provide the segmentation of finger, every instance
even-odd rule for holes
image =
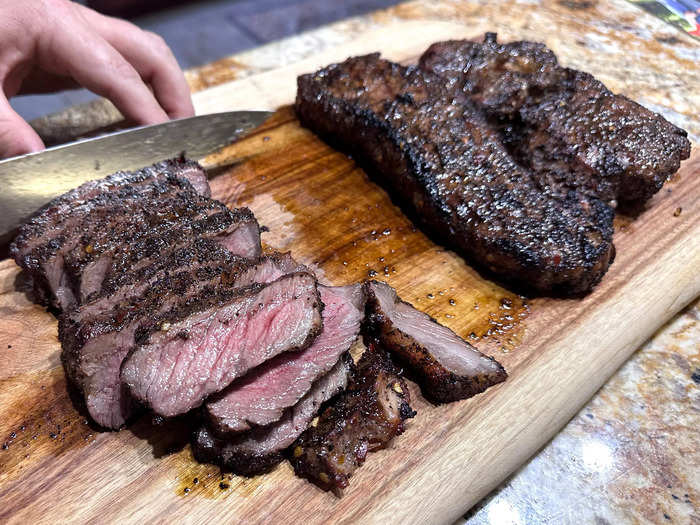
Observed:
[[[0,158],[5,158],[41,150],[44,149],[44,144],[38,135],[12,108],[4,95],[0,95]]]
[[[53,74],[67,74],[88,89],[111,100],[124,116],[138,124],[152,124],[167,121],[168,117],[138,73],[103,37],[86,27],[78,17],[68,17],[74,20],[61,20],[60,27],[56,27],[50,36],[40,42],[39,66]]]
[[[23,80],[21,86],[17,94],[41,94],[79,88],[79,84],[73,79],[66,76],[50,74],[35,68]]]
[[[129,22],[105,16],[82,6],[76,5],[79,10],[97,32],[119,52],[137,71],[144,80],[151,85],[158,101],[171,118],[181,118],[195,115],[189,87],[171,50],[159,35],[144,31]]]

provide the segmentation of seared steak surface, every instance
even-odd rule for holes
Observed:
[[[283,459],[283,452],[309,425],[323,403],[332,398],[347,386],[353,365],[349,354],[345,353],[329,372],[317,379],[306,394],[295,404],[283,412],[278,420],[266,426],[257,427],[227,440],[219,439],[207,426],[203,426],[194,433],[193,440],[193,450],[195,457],[200,461],[220,465],[238,474],[249,476],[260,474],[270,470]]]
[[[449,329],[400,299],[392,288],[384,282],[370,281],[365,284],[367,299],[367,315],[364,328],[366,345],[376,340],[380,346],[389,350],[396,359],[410,370],[419,382],[423,395],[431,401],[445,403],[467,398],[482,392],[491,386],[505,380],[507,375],[502,366],[495,360],[484,355]]]
[[[384,447],[397,435],[403,433],[406,419],[414,417],[415,413],[410,406],[409,392],[404,380],[383,350],[372,346],[362,356],[357,366],[357,372],[345,392],[322,411],[317,425],[308,428],[292,446],[290,460],[297,475],[307,478],[325,490],[332,490],[341,495],[354,471],[364,463],[367,453]]]
[[[90,181],[54,199],[35,213],[31,218],[20,227],[18,234],[13,243],[13,253],[15,257],[23,255],[30,249],[49,240],[54,226],[65,218],[65,214],[76,206],[106,193],[112,193],[124,187],[136,187],[158,181],[163,181],[175,179],[186,180],[192,186],[194,191],[206,197],[210,197],[210,189],[208,185],[206,173],[199,164],[193,161],[180,158],[167,160],[133,172],[117,172],[105,178]]]
[[[338,361],[340,355],[346,353],[357,338],[364,315],[364,305],[360,302],[353,304],[353,295],[360,297],[360,284],[343,287],[319,287],[321,300],[324,305],[323,314],[323,330],[311,346],[302,352],[285,353],[269,360],[234,383],[205,405],[210,427],[219,435],[238,433],[257,426],[264,426],[280,419],[285,410],[296,403],[306,394],[317,379],[328,372]]]
[[[612,233],[613,210],[598,199],[573,190],[563,192],[558,188],[542,187],[532,172],[517,163],[506,149],[499,133],[468,98],[443,89],[444,80],[415,68],[408,68],[381,59],[376,54],[353,58],[298,78],[296,109],[302,123],[358,159],[401,202],[411,210],[419,221],[481,266],[508,280],[516,281],[541,292],[576,294],[590,290],[604,274],[613,258]]]
[[[681,161],[689,157],[690,144],[685,131],[624,96],[611,93],[604,85],[589,74],[560,66],[554,54],[544,44],[529,42],[498,43],[495,34],[488,33],[483,43],[467,41],[450,41],[433,44],[420,59],[420,68],[439,77],[461,96],[466,96],[487,114],[503,133],[505,141],[520,162],[534,170],[546,185],[557,181],[571,188],[579,188],[606,201],[619,201],[624,204],[639,206],[660,189],[666,179],[678,170]]]
[[[174,245],[178,240],[204,238],[211,238],[224,241],[233,236],[241,229],[253,228],[257,231],[259,226],[248,209],[232,211],[217,201],[185,192],[172,199],[149,199],[147,195],[134,207],[124,207],[102,224],[87,217],[86,221],[94,225],[90,233],[82,224],[78,245],[63,255],[63,273],[77,304],[82,304],[99,292],[108,274],[118,275],[147,264],[155,249],[161,248],[160,256],[168,254],[163,245]],[[256,240],[251,249],[243,252],[242,256],[255,256],[260,242]],[[115,217],[121,218],[122,222],[118,224]],[[63,308],[71,306],[64,301]]]
[[[54,200],[20,228],[20,232],[10,249],[19,265],[30,273],[39,296],[58,309],[68,309],[77,304],[82,304],[99,295],[103,281],[111,275],[120,275],[149,264],[153,259],[165,256],[175,244],[202,238],[213,238],[234,252],[251,258],[260,254],[259,226],[249,209],[231,211],[222,204],[200,193],[208,194],[205,172],[194,162],[179,160],[163,162],[135,172],[117,173],[99,181],[90,182]],[[195,187],[188,180],[195,181]]]

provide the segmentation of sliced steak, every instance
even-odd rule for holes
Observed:
[[[52,227],[47,241],[29,250],[18,251],[15,257],[16,262],[32,276],[35,286],[41,297],[58,307],[66,306],[75,301],[64,270],[64,255],[80,246],[88,251],[92,249],[88,242],[82,244],[81,239],[96,231],[101,232],[121,223],[130,221],[132,207],[142,207],[145,202],[175,199],[177,195],[189,195],[199,199],[200,207],[204,213],[215,213],[210,200],[197,196],[190,184],[183,179],[171,177],[164,180],[156,180],[143,185],[129,186],[121,186],[111,192],[105,192],[88,201],[80,203],[65,213],[62,221]]]
[[[108,310],[127,299],[140,297],[153,283],[169,274],[173,274],[184,269],[195,269],[208,266],[236,267],[241,258],[210,239],[206,238],[185,239],[180,244],[164,246],[162,251],[150,250],[144,251],[141,258],[136,257],[134,264],[125,265],[114,263],[108,272],[98,296],[81,308],[81,316],[94,315]],[[269,282],[286,274],[298,271],[305,271],[307,268],[293,260],[289,252],[271,254],[255,259],[256,264],[240,275],[235,276],[237,283]],[[123,270],[126,265],[129,269]]]
[[[487,33],[483,43],[464,41],[450,41],[433,44],[421,58],[419,67],[438,76],[467,96],[488,114],[501,128],[509,145],[520,162],[529,166],[548,183],[562,182],[569,187],[580,188],[606,201],[618,200],[626,204],[640,205],[659,190],[667,178],[678,170],[681,161],[689,157],[690,145],[686,132],[670,123],[662,117],[622,95],[615,95],[590,74],[559,66],[555,55],[544,44],[529,42],[498,43],[495,34]]]
[[[131,414],[131,401],[122,388],[120,374],[122,362],[135,345],[135,333],[159,317],[203,293],[222,285],[229,288],[248,287],[257,282],[269,282],[296,268],[296,264],[287,253],[259,258],[256,262],[234,257],[224,260],[201,261],[197,264],[189,264],[186,259],[179,260],[180,266],[176,266],[143,290],[134,289],[134,283],[125,283],[112,293],[59,316],[59,338],[62,344],[62,359],[68,378],[84,395],[88,412],[97,423],[107,428],[119,428]]]
[[[264,426],[280,419],[285,410],[298,402],[309,390],[313,382],[326,373],[338,362],[339,356],[347,352],[357,338],[364,313],[363,301],[352,301],[361,297],[361,284],[344,287],[319,287],[321,299],[324,305],[323,314],[323,330],[311,346],[304,351],[282,354],[264,363],[235,382],[217,396],[207,402],[206,407],[210,428],[220,436],[244,431],[256,426]]]
[[[444,403],[467,398],[482,392],[491,386],[505,380],[508,376],[502,366],[496,361],[480,352],[449,329],[400,299],[393,288],[382,282],[370,281],[365,284],[367,300],[367,315],[364,328],[366,344],[376,340],[413,373],[420,385],[424,396],[434,402]]]
[[[408,208],[419,222],[478,264],[503,278],[544,293],[576,294],[588,291],[602,278],[613,258],[612,231],[613,210],[603,202],[574,191],[560,192],[541,187],[532,173],[517,164],[505,148],[499,135],[465,96],[463,100],[442,89],[443,80],[413,68],[407,68],[382,60],[375,54],[351,59],[299,78],[296,107],[301,122],[356,158]]]
[[[171,181],[175,179],[186,179],[193,190],[206,197],[210,197],[210,191],[205,170],[197,163],[183,158],[178,158],[160,162],[148,167],[132,172],[118,172],[101,179],[90,181],[54,199],[35,213],[30,219],[21,226],[12,246],[12,254],[18,262],[32,249],[48,242],[55,234],[55,227],[61,222],[78,206],[99,196],[126,188],[137,190],[141,186],[155,182]]]
[[[121,275],[133,269],[137,270],[162,257],[182,243],[199,238],[213,238],[235,254],[245,257],[257,257],[260,253],[259,226],[251,211],[246,208],[230,210],[218,201],[185,194],[168,201],[145,201],[141,209],[124,211],[130,218],[110,229],[81,235],[80,244],[64,256],[64,270],[76,301],[81,305],[100,290],[107,275]]]
[[[170,417],[185,413],[198,406],[210,395],[224,389],[234,380],[253,368],[283,352],[302,350],[311,344],[322,329],[322,305],[314,277],[307,273],[293,273],[266,285],[255,285],[245,289],[228,286],[204,290],[196,296],[153,320],[150,326],[137,331],[137,346],[122,364],[121,378],[133,397],[164,417]]]
[[[243,258],[234,255],[214,241],[207,238],[199,238],[193,240],[189,239],[173,248],[169,253],[161,253],[160,257],[155,256],[149,264],[132,271],[118,272],[109,272],[103,282],[100,292],[78,306],[76,312],[70,311],[67,315],[83,321],[106,312],[123,303],[137,301],[146,294],[147,290],[160,280],[169,275],[175,275],[180,272],[202,270],[208,267],[221,268],[233,267],[236,263],[244,263]]]
[[[193,439],[193,451],[196,459],[203,462],[221,465],[237,474],[251,476],[269,471],[283,459],[283,452],[309,425],[323,403],[327,401],[346,387],[353,366],[351,357],[346,352],[330,371],[315,381],[311,388],[294,406],[287,409],[279,420],[266,426],[253,429],[230,440],[221,440],[204,425],[195,433]]]
[[[291,462],[297,475],[309,479],[325,490],[334,490],[337,495],[341,495],[354,471],[364,463],[367,453],[384,447],[397,435],[403,433],[406,419],[413,417],[415,413],[410,406],[409,392],[403,379],[384,351],[371,346],[362,356],[358,364],[358,370],[347,390],[322,412],[317,425],[308,428],[293,445]]]
[[[233,210],[226,209],[224,213],[210,216],[190,225],[185,223],[185,231],[173,230],[164,232],[162,236],[148,235],[133,242],[129,248],[118,251],[114,255],[111,266],[105,278],[106,282],[127,272],[138,271],[150,265],[154,264],[165,255],[197,238],[213,238],[230,253],[248,258],[255,258],[261,254],[260,229],[256,219],[248,208],[240,208]]]

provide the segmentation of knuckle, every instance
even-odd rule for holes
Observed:
[[[151,43],[151,45],[154,50],[160,54],[166,54],[170,56],[171,52],[170,48],[164,38],[158,34],[149,31],[145,31]]]
[[[44,12],[44,15],[54,16],[58,16],[64,14],[73,8],[67,0],[41,0],[40,5]]]
[[[0,116],[0,158],[14,156],[28,152],[30,148],[27,147],[22,139],[22,134],[18,124],[15,120],[6,116]]]
[[[140,78],[138,74],[131,64],[126,61],[121,55],[115,54],[111,54],[106,61],[109,69],[114,76],[130,81],[135,80],[136,76]]]

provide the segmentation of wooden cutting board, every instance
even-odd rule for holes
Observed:
[[[568,421],[629,355],[665,321],[700,293],[700,155],[697,150],[639,217],[616,219],[617,259],[595,292],[582,299],[524,298],[475,272],[462,258],[427,239],[354,163],[299,126],[290,108],[283,107],[255,134],[205,160],[212,169],[212,194],[231,206],[249,206],[270,231],[262,236],[269,249],[291,250],[297,259],[316,268],[321,281],[342,285],[372,276],[388,281],[403,297],[499,360],[510,374],[509,380],[470,400],[437,407],[428,404],[412,384],[411,391],[418,414],[389,449],[370,455],[341,500],[295,477],[286,462],[268,475],[247,479],[220,473],[216,468],[194,462],[187,442],[188,424],[176,421],[155,428],[145,416],[120,432],[100,432],[88,425],[83,409],[71,399],[60,364],[55,317],[32,303],[26,280],[11,260],[0,263],[0,474],[0,522],[202,522],[206,520],[253,523],[448,522],[458,517],[528,458]],[[474,35],[448,24],[366,34],[365,38],[282,70],[268,72],[197,94],[197,108],[254,106],[251,99],[279,107],[292,101],[295,75],[344,56],[386,47],[394,59],[411,60],[432,40]]]

